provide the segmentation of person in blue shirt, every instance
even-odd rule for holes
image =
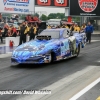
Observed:
[[[86,25],[85,31],[87,38],[87,43],[89,41],[90,44],[91,42],[91,34],[92,34],[94,29],[93,28],[93,27],[89,21],[87,27]]]

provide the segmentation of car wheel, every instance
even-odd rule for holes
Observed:
[[[78,45],[78,48],[76,50],[76,57],[78,57],[80,53],[80,45]]]

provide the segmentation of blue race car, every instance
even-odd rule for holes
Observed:
[[[46,63],[50,63],[54,61],[57,61],[72,57],[76,56],[77,57],[79,55],[81,46],[83,48],[84,48],[86,41],[86,39],[85,34],[81,33],[82,34],[76,33],[74,33],[72,34],[69,29],[65,28],[61,28],[57,29],[46,29],[39,34],[35,39],[25,43],[19,46],[13,51],[11,59],[12,64],[37,64]]]

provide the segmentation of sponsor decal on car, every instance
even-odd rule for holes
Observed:
[[[56,56],[57,61],[58,60],[61,60],[62,58],[62,56]]]
[[[61,47],[61,56],[63,56],[67,54],[68,52],[66,51],[69,51],[69,45],[68,40],[64,40],[61,44],[62,44]]]

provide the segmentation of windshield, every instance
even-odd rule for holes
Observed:
[[[58,31],[43,31],[42,34],[41,32],[39,36],[45,36],[43,35],[51,36],[52,39],[59,39],[60,37],[60,32]]]

